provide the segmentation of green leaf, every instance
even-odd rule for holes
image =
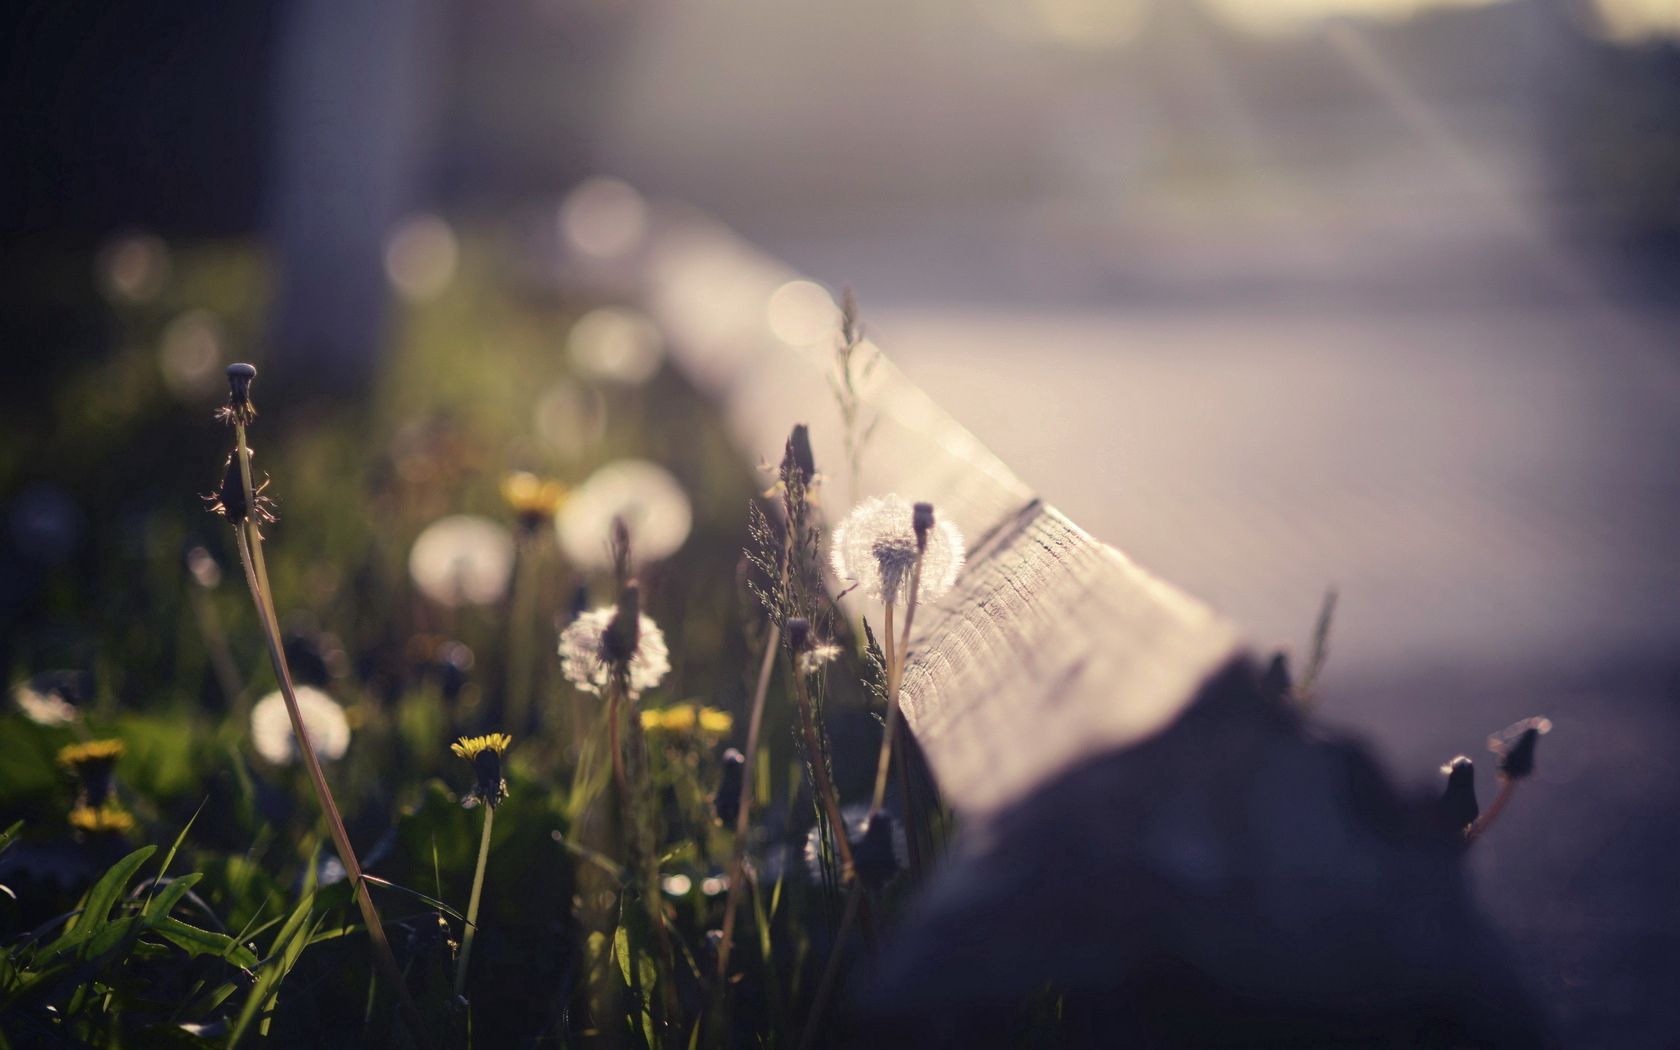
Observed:
[[[617,962],[626,987],[634,987],[632,980],[632,964],[631,951],[627,926],[621,921],[615,932],[613,940],[613,956]]]
[[[156,850],[156,846],[146,846],[131,853],[117,862],[96,882],[84,900],[80,913],[67,924],[66,932],[46,950],[51,954],[65,952],[86,942],[108,923],[111,911],[138,870]]]
[[[200,929],[172,917],[165,916],[153,923],[152,928],[155,933],[186,951],[195,958],[202,955],[214,955],[246,969],[254,969],[260,964],[255,953],[226,934]]]
[[[313,932],[309,920],[315,897],[312,889],[304,893],[271,942],[268,957],[262,961],[252,988],[230,1033],[227,1047],[235,1047],[259,1016],[267,1015],[278,996],[279,986],[294,965]]]
[[[186,895],[204,876],[200,873],[192,873],[172,880],[168,880],[163,890],[151,899],[142,910],[144,915],[160,918],[168,916]]]

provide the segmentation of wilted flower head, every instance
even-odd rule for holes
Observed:
[[[504,475],[500,487],[503,500],[513,513],[522,533],[530,533],[552,520],[565,500],[567,488],[557,481],[542,479],[530,472],[516,471]]]
[[[495,521],[471,515],[454,515],[432,522],[415,540],[409,559],[409,575],[418,589],[434,602],[451,607],[467,603],[483,605],[493,604],[501,599],[510,580],[515,558],[514,544],[508,531]]]
[[[64,746],[58,753],[58,762],[76,778],[78,786],[78,804],[95,808],[102,806],[110,794],[113,770],[125,751],[124,742],[118,739],[102,739]]]
[[[796,672],[803,675],[815,674],[824,666],[839,657],[841,651],[839,646],[818,641],[808,620],[794,616],[787,621],[786,630],[789,647],[793,655]]]
[[[266,479],[255,486],[254,499],[248,499],[238,452],[229,452],[224,468],[223,479],[216,493],[203,497],[208,509],[223,516],[229,523],[238,526],[251,517],[260,525],[274,522],[273,499],[264,494],[270,482]],[[247,449],[247,453],[254,456],[254,450]]]
[[[451,751],[458,756],[469,761],[473,766],[476,782],[474,787],[462,801],[469,808],[483,801],[494,809],[507,795],[507,785],[503,775],[503,755],[512,742],[509,734],[495,733],[473,737],[462,737],[451,745]]]
[[[712,797],[713,808],[719,823],[733,827],[740,813],[740,795],[745,762],[743,754],[735,748],[728,748],[721,757],[722,769],[717,790]]]
[[[1442,767],[1442,771],[1447,777],[1447,782],[1437,805],[1437,810],[1444,826],[1460,836],[1475,822],[1480,812],[1475,790],[1473,762],[1461,754]]]
[[[229,384],[229,401],[217,411],[216,418],[231,425],[249,425],[255,418],[257,413],[251,398],[250,390],[257,373],[255,368],[247,363],[235,363],[228,366],[226,372]]]
[[[932,507],[922,503],[922,528],[918,530],[917,509],[897,494],[868,498],[852,510],[833,532],[831,558],[834,573],[844,582],[860,585],[868,598],[892,605],[906,602],[920,543],[925,543],[919,595],[920,601],[935,601],[952,587],[964,559],[963,539],[955,525],[946,519],[932,520]]]
[[[559,645],[563,674],[578,688],[586,692],[601,694],[609,684],[615,669],[609,654],[607,636],[617,614],[616,606],[606,606],[580,614],[560,635]],[[645,614],[638,614],[635,648],[626,663],[629,698],[634,699],[644,691],[655,687],[670,670],[669,655],[664,636],[655,622]]]
[[[693,704],[683,703],[663,708],[640,711],[641,727],[646,731],[682,735],[697,734],[715,739],[729,733],[733,727],[733,717],[727,712],[709,707],[697,707]]]
[[[559,540],[568,559],[581,568],[595,572],[612,568],[613,562],[608,542],[616,521],[622,521],[629,534],[631,551],[640,563],[660,560],[672,554],[686,541],[692,526],[692,506],[680,485],[668,471],[654,463],[637,460],[620,460],[598,469],[566,501],[558,517]]]
[[[344,709],[323,691],[310,686],[298,686],[295,691],[300,713],[306,732],[318,758],[325,760],[337,760],[346,753],[351,733]],[[262,697],[253,708],[250,716],[252,745],[261,757],[272,764],[285,765],[297,760],[298,750],[284,696],[279,690]]]
[[[1512,724],[1492,735],[1488,741],[1488,749],[1499,756],[1499,773],[1507,779],[1522,779],[1532,774],[1538,738],[1551,730],[1552,725],[1549,719],[1542,717],[1532,717]]]

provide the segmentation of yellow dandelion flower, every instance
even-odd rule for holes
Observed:
[[[543,479],[529,472],[517,471],[504,475],[500,487],[503,500],[520,520],[534,525],[553,518],[565,501],[568,489],[558,481]]]
[[[474,761],[480,753],[490,749],[500,755],[511,745],[512,739],[510,735],[505,733],[495,733],[474,737],[461,737],[451,745],[451,752],[470,761]]]
[[[642,711],[640,716],[643,729],[647,731],[657,731],[678,734],[691,732],[698,721],[694,705],[684,703],[660,709]]]
[[[68,815],[68,821],[74,828],[91,833],[125,833],[134,827],[135,821],[132,815],[118,807],[110,806],[95,807],[78,804]]]
[[[731,732],[733,727],[733,716],[727,712],[713,708],[707,707],[700,710],[698,716],[699,727],[702,733],[715,736],[723,736]]]
[[[102,764],[114,764],[125,753],[125,745],[121,739],[102,739],[67,745],[58,752],[58,761],[60,765],[72,770]]]
[[[469,808],[483,802],[495,808],[505,797],[509,788],[503,776],[502,756],[513,740],[507,733],[493,733],[480,736],[459,738],[451,747],[452,752],[473,764],[476,781],[475,786],[462,801]]]

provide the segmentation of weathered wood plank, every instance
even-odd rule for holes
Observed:
[[[1154,577],[1044,504],[990,452],[883,357],[875,357],[859,390],[866,419],[879,421],[863,455],[856,497],[889,492],[932,503],[961,528],[972,546],[969,561],[954,592],[920,614],[902,698],[905,715],[948,801],[971,820],[996,812],[1081,760],[1135,743],[1171,723],[1201,683],[1238,654],[1239,632],[1204,606]],[[805,345],[781,339],[770,322],[771,301],[795,275],[701,218],[667,215],[647,254],[645,300],[666,332],[676,360],[722,405],[743,446],[774,462],[793,423],[809,423],[819,464],[829,471],[823,497],[833,514],[842,513],[851,496],[841,417],[829,382],[835,368],[833,326]]]

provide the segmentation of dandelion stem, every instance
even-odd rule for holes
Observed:
[[[925,551],[919,551],[913,567],[902,632],[897,647],[888,663],[888,705],[873,795],[869,815],[871,820],[883,807],[900,709],[898,695],[909,650],[909,641],[918,599],[924,555]],[[887,607],[888,634],[890,639],[892,607],[889,603]]]
[[[732,946],[732,937],[740,896],[740,886],[743,876],[752,787],[752,781],[768,689],[780,640],[780,626],[772,622],[769,627],[765,651],[757,678],[747,737],[729,873],[729,882],[718,954],[718,978],[720,983],[727,979],[729,958]]]
[[[476,933],[483,886],[493,826],[494,806],[486,804],[481,840],[466,918],[460,955],[457,964],[454,986],[454,995],[458,1000],[464,992],[470,957]]]
[[[1477,840],[1498,817],[1508,804],[1514,792],[1518,778],[1502,776],[1500,790],[1488,807],[1471,825],[1465,832],[1465,842],[1467,846]]]
[[[246,504],[246,518],[235,527],[242,564],[286,705],[296,744],[327,822],[337,852],[350,880],[374,950],[375,961],[397,996],[401,1012],[413,1038],[421,1047],[431,1047],[421,1015],[410,995],[364,881],[360,864],[348,837],[348,833],[303,721],[288,663],[284,653],[262,553],[260,532],[256,526],[256,498],[250,472],[250,455],[243,424],[235,424],[237,450]]]
[[[913,567],[902,632],[896,650],[892,650],[887,663],[888,706],[871,805],[865,820],[865,827],[877,816],[883,807],[899,713],[898,696],[918,599],[924,554],[926,549],[919,550]],[[837,931],[834,945],[816,994],[800,1046],[802,1050],[810,1045],[833,991],[846,938],[862,904],[862,884],[854,879],[850,885],[840,925]],[[888,641],[891,646],[893,606],[887,603],[885,623]]]

